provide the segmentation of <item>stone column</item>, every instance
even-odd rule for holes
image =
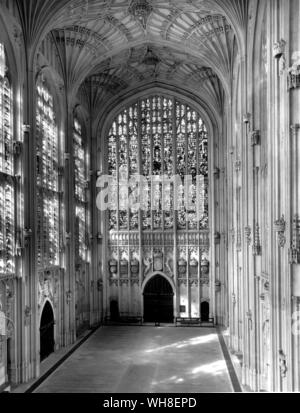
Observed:
[[[67,346],[73,343],[76,338],[75,291],[76,286],[75,281],[75,224],[74,181],[74,167],[73,144],[73,114],[68,101],[68,97],[66,97],[66,105],[65,136],[65,151],[64,155],[65,171],[65,192],[64,196],[65,210],[65,266],[66,264],[64,282],[64,306],[63,310],[64,318],[64,335],[64,345]]]
[[[37,195],[36,188],[36,151],[35,128],[35,99],[36,92],[35,77],[35,73],[33,69],[33,63],[27,63],[25,77],[23,100],[24,113],[23,114],[23,152],[24,200],[24,259],[23,263],[24,267],[24,278],[22,282],[22,293],[21,304],[19,310],[19,321],[21,328],[21,354],[20,377],[21,381],[27,381],[39,376],[39,323],[37,301],[37,288],[38,284],[36,255],[36,199]],[[31,323],[25,323],[25,309],[27,306],[32,312]],[[27,50],[28,57],[32,53]]]

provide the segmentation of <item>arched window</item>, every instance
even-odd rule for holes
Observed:
[[[14,258],[15,230],[15,207],[14,199],[15,195],[13,178],[14,174],[13,136],[13,108],[12,89],[7,74],[6,60],[4,46],[0,43],[0,273],[5,274],[12,274],[15,270]]]
[[[76,225],[76,258],[82,261],[87,261],[87,240],[86,240],[88,216],[87,208],[86,185],[86,167],[87,163],[86,156],[86,152],[82,136],[82,127],[78,119],[74,117],[73,134],[74,160],[75,166],[75,203]]]
[[[160,231],[177,229],[181,230],[196,230],[207,229],[208,221],[208,136],[206,127],[199,113],[189,105],[180,101],[173,97],[155,95],[145,99],[140,100],[123,110],[113,121],[108,136],[108,174],[115,178],[111,190],[111,202],[109,216],[109,229],[113,231],[133,231],[138,229]],[[143,206],[140,220],[139,211],[128,207],[128,199],[131,193],[127,185],[120,185],[122,180],[126,181],[136,174],[144,177],[143,195],[147,209]],[[174,184],[170,183],[166,185],[155,178],[165,176],[168,180],[177,175],[179,179],[178,192],[174,192]]]
[[[37,82],[36,123],[37,165],[37,180],[38,200],[37,204],[38,218],[38,263],[40,267],[49,267],[58,265],[59,261],[59,189],[58,185],[59,169],[59,151],[58,130],[54,110],[53,96],[51,94],[44,77],[40,75]]]

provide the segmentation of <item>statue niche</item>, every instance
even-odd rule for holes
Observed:
[[[110,277],[113,278],[118,272],[118,264],[116,260],[115,259],[111,259],[109,262],[109,269]]]
[[[145,278],[151,273],[153,260],[151,254],[151,252],[145,252],[144,258],[143,261],[144,271],[143,269],[144,274],[144,278]]]
[[[156,251],[154,254],[154,271],[163,271],[163,253],[160,251]]]
[[[187,262],[182,257],[180,260],[179,258],[178,265],[178,271],[180,277],[181,275],[181,277],[186,275],[187,266]]]
[[[138,277],[139,273],[139,261],[137,259],[133,259],[132,261],[131,259],[130,268],[131,274],[133,278],[134,278]]]
[[[128,261],[126,259],[122,259],[121,261],[120,259],[120,277],[126,278],[128,275]]]
[[[204,284],[209,284],[209,266],[210,266],[209,262],[205,257],[201,262],[201,282]]]
[[[165,273],[171,277],[175,276],[174,275],[173,264],[173,255],[172,251],[168,251],[166,255],[165,266]]]
[[[198,261],[196,259],[192,259],[190,262],[190,276],[193,278],[197,278],[198,276]]]

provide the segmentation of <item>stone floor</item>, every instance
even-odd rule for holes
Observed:
[[[47,379],[34,391],[41,393],[135,393],[185,393],[232,392],[233,390],[217,334],[215,329],[162,327],[114,327],[101,327]]]

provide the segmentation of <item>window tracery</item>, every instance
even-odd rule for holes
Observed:
[[[58,129],[54,109],[54,100],[46,81],[42,74],[38,79],[36,87],[37,94],[36,109],[36,134],[37,156],[37,189],[38,193],[37,202],[37,215],[38,219],[37,228],[37,237],[38,265],[41,267],[49,267],[58,265],[59,261],[59,187],[58,183],[59,175],[59,148]]]
[[[12,88],[7,73],[5,50],[4,45],[0,43],[0,274],[12,274],[15,270],[14,256],[15,232],[15,205],[14,172],[13,137],[13,109]]]
[[[87,230],[87,211],[86,204],[87,200],[86,195],[86,154],[82,134],[82,128],[81,124],[77,118],[74,118],[73,133],[74,158],[75,192],[75,204],[76,226],[76,255],[77,259],[84,261],[87,259],[86,253],[87,247],[87,242],[86,238]]]
[[[139,211],[134,211],[126,207],[130,192],[127,185],[118,185],[123,179],[126,183],[133,175],[142,175],[148,184],[143,186],[143,196],[149,208],[142,208],[141,215],[142,230],[170,230],[174,229],[191,230],[207,229],[208,221],[208,136],[206,127],[200,115],[187,104],[181,102],[174,98],[156,95],[139,101],[123,110],[114,120],[108,135],[108,173],[118,181],[113,187],[111,201],[111,209],[109,213],[109,229],[114,231],[139,230]],[[175,210],[173,185],[163,185],[161,181],[154,178],[164,176],[169,179],[179,174],[181,181],[177,212]],[[200,200],[200,220],[196,210],[196,203]],[[187,205],[185,197],[188,192],[189,202]]]

